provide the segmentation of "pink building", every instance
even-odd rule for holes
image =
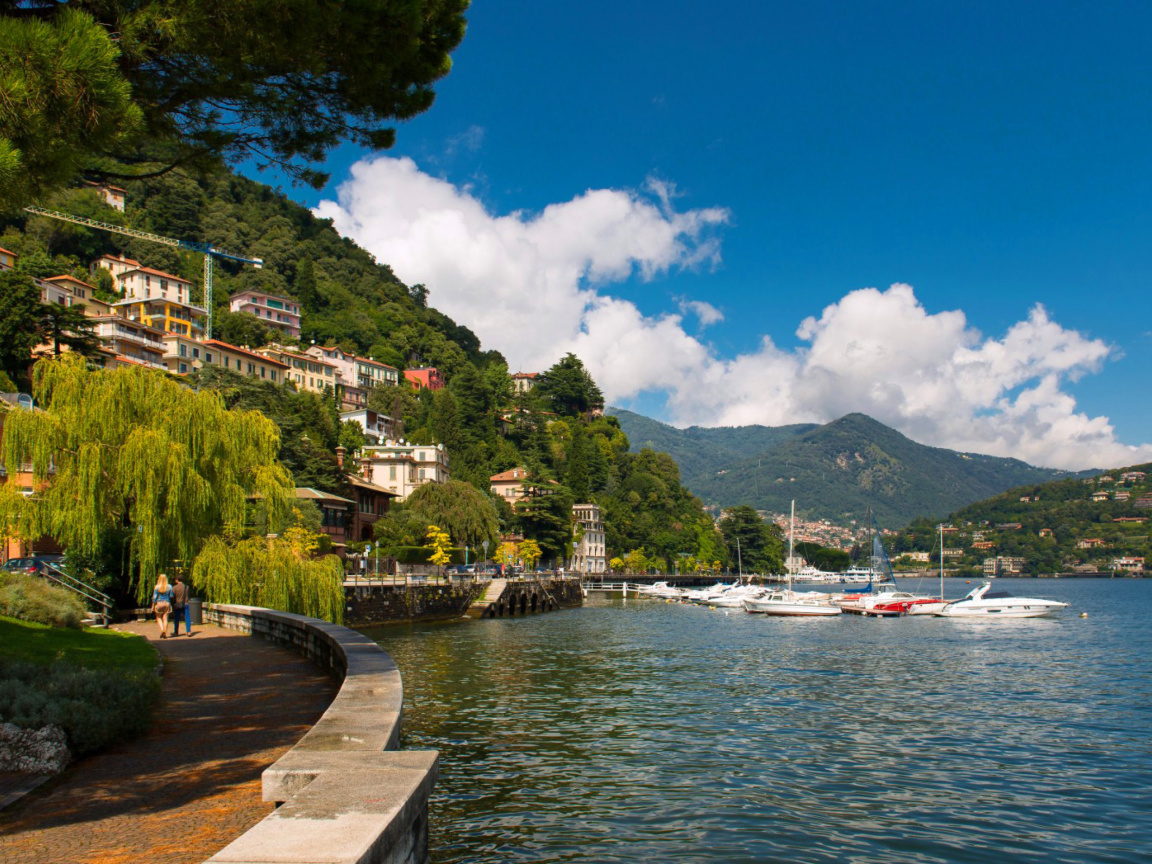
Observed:
[[[294,337],[300,337],[300,308],[298,302],[292,299],[257,291],[249,290],[234,294],[230,300],[230,310],[235,313],[240,312],[254,315],[266,324]]]

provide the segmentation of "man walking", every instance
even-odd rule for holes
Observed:
[[[177,575],[175,584],[173,588],[173,612],[172,617],[174,625],[173,637],[179,636],[179,624],[182,618],[185,622],[186,635],[190,635],[190,609],[188,605],[188,589],[181,575]]]

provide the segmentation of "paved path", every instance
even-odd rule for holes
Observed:
[[[274,809],[260,800],[260,773],[301,737],[333,700],[339,684],[298,655],[255,638],[209,626],[194,628],[193,636],[158,640],[155,623],[122,624],[120,628],[148,636],[166,659],[162,702],[152,729],[142,738],[81,761],[0,814],[0,860],[6,864],[155,862],[159,864],[191,864],[202,862]]]

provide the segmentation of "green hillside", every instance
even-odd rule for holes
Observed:
[[[798,424],[780,427],[751,426],[710,428],[693,426],[685,429],[679,429],[644,416],[620,408],[610,408],[607,412],[617,417],[636,450],[646,447],[670,454],[679,465],[686,484],[708,477],[717,471],[746,459],[751,455],[764,453],[790,438],[816,428],[818,424]]]
[[[438,392],[416,391],[402,378],[399,386],[381,385],[368,392],[368,406],[397,420],[397,434],[416,444],[443,443],[449,453],[452,477],[488,493],[490,475],[524,465],[540,501],[515,512],[504,501],[496,501],[501,530],[538,540],[547,561],[569,552],[571,504],[590,500],[602,505],[609,556],[639,551],[660,563],[685,557],[725,564],[729,554],[704,505],[681,484],[679,466],[666,455],[631,447],[614,418],[595,416],[603,397],[576,357],[558,358],[531,393],[516,395],[501,353],[483,349],[476,335],[433,308],[437,286],[404,285],[386,264],[335,232],[332,225],[269,187],[225,171],[196,176],[176,171],[157,179],[127,183],[127,211],[114,211],[91,189],[69,189],[44,202],[48,208],[168,236],[194,239],[265,260],[260,270],[226,260],[219,263],[214,281],[214,336],[232,344],[256,348],[273,341],[304,349],[313,342],[376,358],[401,370],[418,365],[437,366],[449,385]],[[220,390],[229,408],[259,410],[280,427],[280,458],[297,483],[351,497],[344,470],[337,465],[335,448],[342,443],[350,455],[364,443],[361,431],[340,422],[335,393],[316,394],[210,367],[187,377],[195,386]],[[0,217],[0,245],[18,254],[16,274],[44,278],[67,274],[94,282],[99,294],[113,300],[111,278],[102,270],[90,276],[87,264],[103,254],[123,254],[153,268],[183,276],[193,283],[193,301],[201,302],[203,257],[151,242],[19,213]],[[253,315],[229,312],[228,297],[250,288],[298,299],[303,311],[299,340],[274,332]],[[394,533],[410,546],[424,542],[403,524]],[[12,373],[18,376],[27,362],[27,353],[19,356]],[[19,329],[20,321],[4,320],[0,328]]]
[[[685,484],[708,503],[726,507],[746,503],[770,512],[785,512],[795,498],[798,512],[807,518],[826,519],[839,523],[864,519],[870,506],[882,524],[901,525],[927,514],[943,514],[1015,486],[1066,477],[1068,472],[1032,467],[1018,460],[957,452],[918,444],[898,432],[862,414],[851,414],[823,426],[743,427],[736,429],[678,429],[619,410],[616,414],[630,440],[652,440],[680,461]]]
[[[949,550],[948,563],[977,573],[985,559],[1001,556],[1022,558],[1021,571],[1026,575],[1083,570],[1112,571],[1116,558],[1152,556],[1148,519],[1152,518],[1152,464],[1144,464],[1073,479],[1022,486],[954,511],[947,519],[944,547]],[[896,552],[933,550],[933,560],[938,561],[936,523],[923,518],[912,523],[895,541]]]

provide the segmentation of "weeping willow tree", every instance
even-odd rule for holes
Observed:
[[[214,537],[209,540],[193,565],[192,582],[209,602],[258,606],[306,615],[342,624],[344,611],[343,566],[338,556],[329,555],[314,559],[309,556],[316,546],[314,541],[302,541],[292,533],[308,534],[305,529],[291,529],[281,538],[252,537],[230,545],[223,538]]]
[[[49,534],[80,555],[95,555],[104,531],[127,528],[130,560],[136,566],[135,594],[143,601],[159,572],[177,560],[192,561],[209,536],[225,533],[237,536],[243,531],[247,497],[261,495],[272,513],[282,514],[294,495],[291,477],[277,459],[279,432],[273,421],[256,411],[228,411],[217,391],[196,392],[158,372],[137,367],[121,367],[110,371],[90,370],[80,356],[67,354],[38,361],[33,371],[34,411],[16,410],[6,413],[0,457],[9,474],[30,470],[39,493],[26,497],[11,483],[0,485],[0,532],[29,541]]]

